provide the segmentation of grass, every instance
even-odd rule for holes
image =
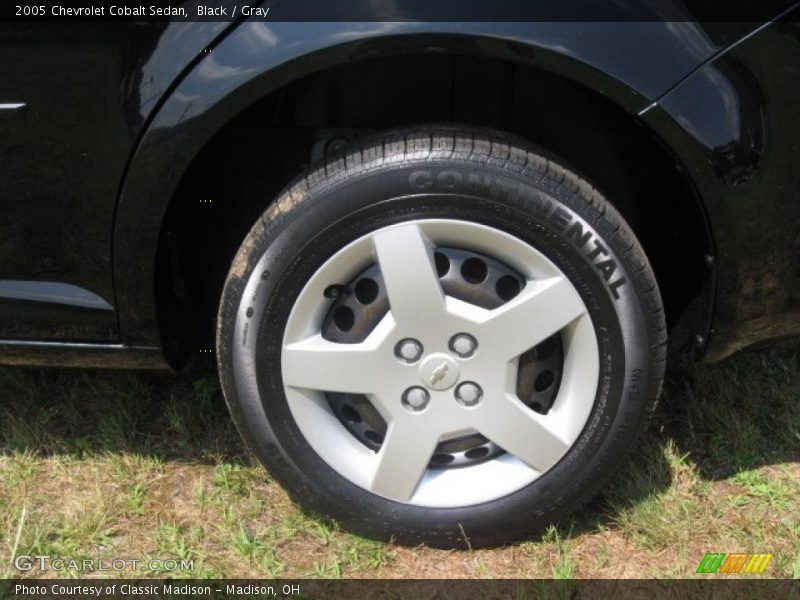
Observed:
[[[771,552],[775,556],[764,577],[800,577],[800,389],[800,345],[736,357],[720,365],[701,366],[669,377],[661,404],[641,445],[591,505],[534,538],[502,548],[460,551],[397,547],[363,539],[301,512],[245,451],[227,415],[212,368],[198,365],[179,376],[139,373],[0,368],[0,576],[38,576],[40,571],[17,572],[12,556],[45,555],[79,559],[150,558],[194,561],[194,569],[168,573],[180,577],[427,577],[548,578],[691,577],[705,552]],[[157,576],[162,572],[156,568],[135,574]],[[110,575],[133,576],[129,571]]]

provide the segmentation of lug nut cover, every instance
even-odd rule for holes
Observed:
[[[410,410],[415,411],[423,410],[428,404],[430,399],[430,395],[427,390],[421,387],[411,387],[404,392],[402,400],[405,407]]]
[[[476,339],[470,335],[463,332],[452,337],[449,344],[450,349],[461,358],[466,358],[472,356],[477,349],[478,344]]]
[[[470,382],[464,382],[457,387],[455,391],[455,395],[458,402],[465,406],[476,406],[480,401],[483,394],[482,389],[476,383]]]
[[[422,355],[423,351],[423,347],[421,343],[413,339],[408,338],[400,341],[395,348],[395,353],[398,358],[410,363],[416,362]]]

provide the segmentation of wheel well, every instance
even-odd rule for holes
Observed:
[[[160,234],[156,270],[156,297],[160,331],[167,357],[176,365],[194,352],[213,349],[216,310],[229,265],[245,234],[281,189],[312,163],[355,137],[376,130],[429,122],[453,122],[497,128],[524,137],[561,157],[602,191],[627,219],[651,260],[663,298],[672,349],[688,347],[696,335],[707,332],[712,281],[705,260],[714,253],[701,203],[677,160],[631,115],[597,93],[556,74],[495,59],[456,55],[401,56],[358,62],[311,75],[278,89],[234,118],[199,153],[182,178],[167,211]]]

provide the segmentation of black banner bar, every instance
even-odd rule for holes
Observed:
[[[0,21],[10,23],[42,22],[197,21],[236,21],[243,18],[266,21],[301,22],[337,21],[526,22],[534,21],[543,22],[625,22],[669,21],[674,22],[765,22],[775,18],[796,4],[795,0],[731,0],[726,2],[717,0],[627,0],[623,2],[612,0],[187,0],[7,0],[0,0]]]
[[[221,600],[231,598],[273,599],[354,600],[362,598],[394,600],[478,599],[482,600],[573,599],[577,600],[602,598],[651,600],[655,598],[664,599],[708,598],[719,599],[768,598],[773,600],[800,598],[800,581],[785,580],[743,579],[652,580],[344,580],[134,580],[112,579],[26,580],[0,580],[0,598],[14,600],[84,600],[92,598],[104,600],[138,599],[142,600],[183,599]]]

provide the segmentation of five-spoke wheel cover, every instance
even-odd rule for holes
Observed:
[[[527,243],[493,227],[459,220],[426,219],[389,226],[357,239],[331,256],[302,289],[288,318],[281,355],[282,380],[290,410],[301,433],[324,462],[349,481],[376,494],[400,502],[433,507],[468,506],[502,497],[529,484],[559,461],[577,440],[593,407],[598,382],[599,359],[594,328],[583,301],[572,283],[547,257]],[[442,255],[447,258],[451,268],[443,273]]]

